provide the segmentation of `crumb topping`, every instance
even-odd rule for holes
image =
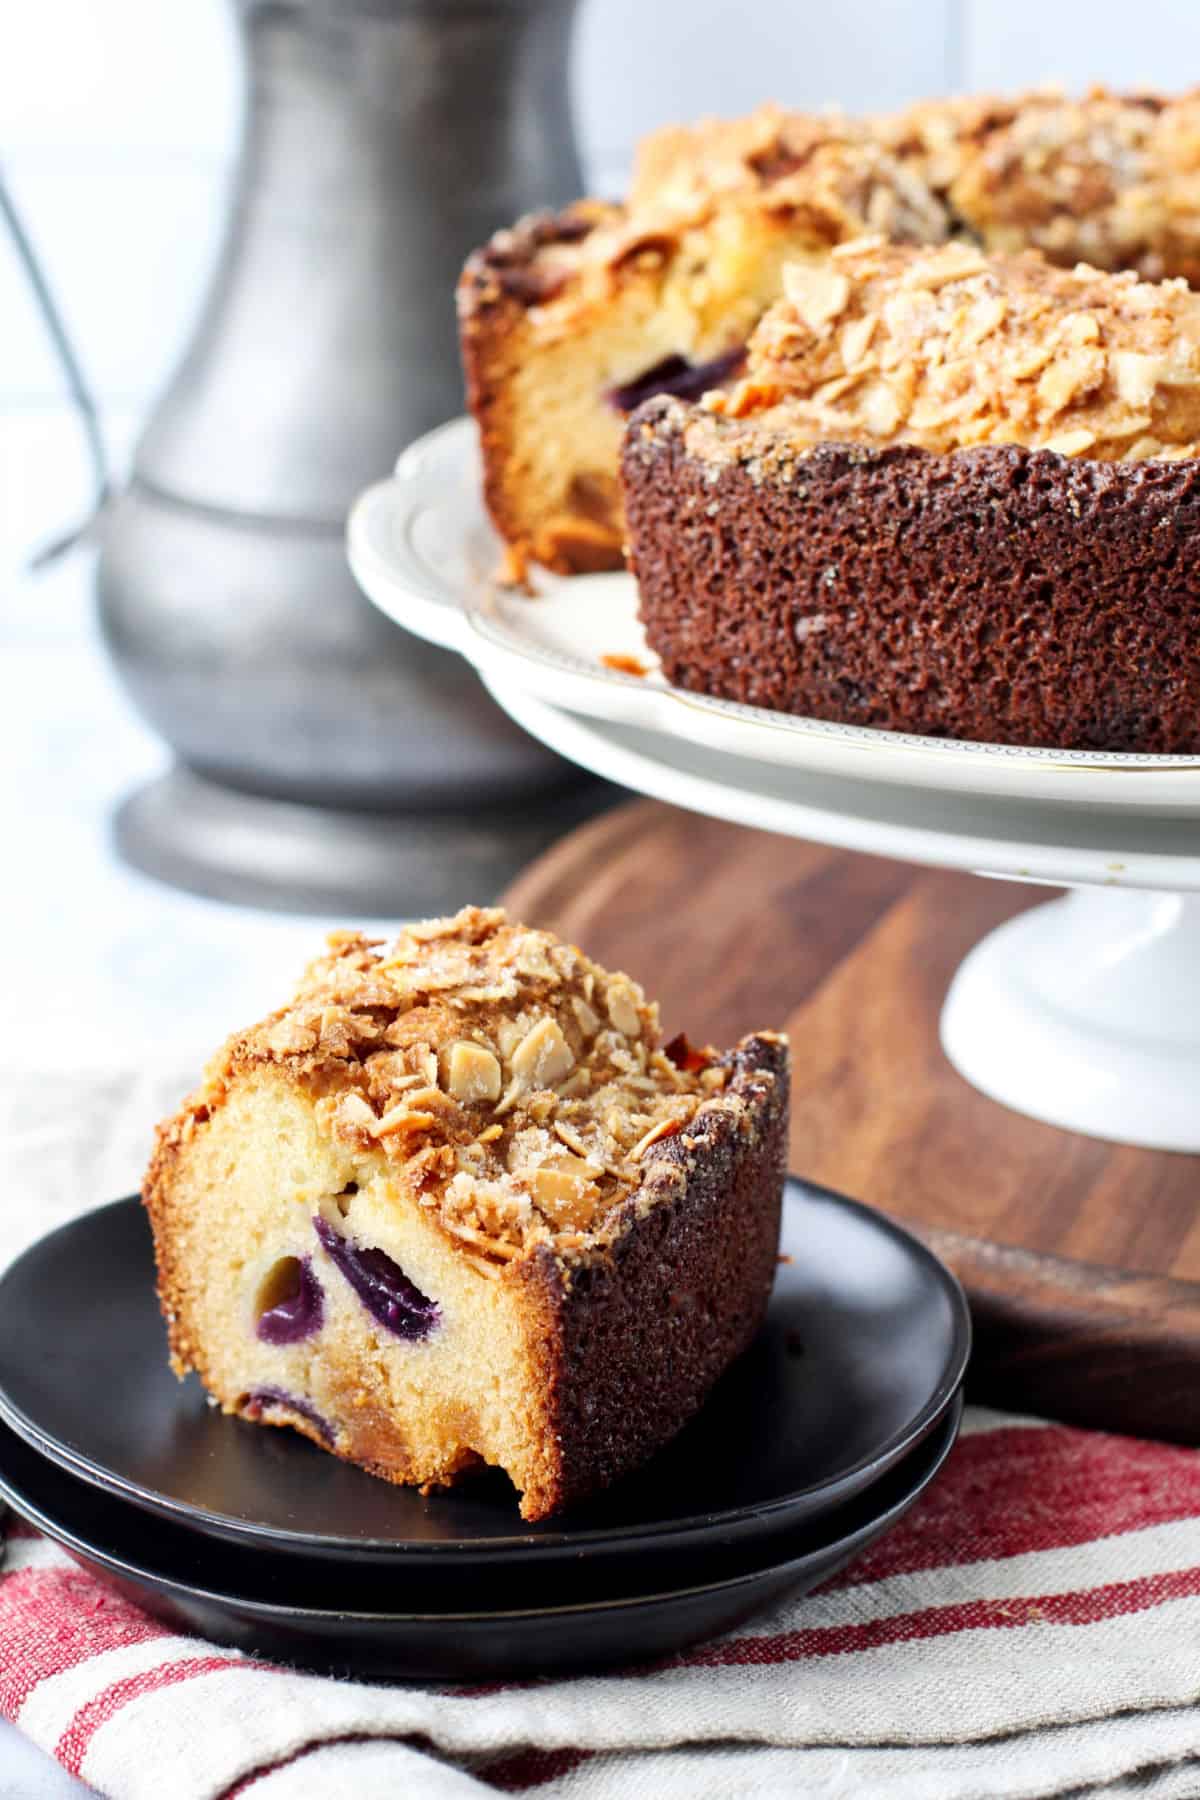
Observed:
[[[1200,90],[1167,99],[1151,94],[1119,94],[1095,86],[1078,99],[1051,87],[1006,100],[986,97],[927,102],[879,123],[882,137],[902,160],[921,170],[932,188],[945,196],[952,212],[991,250],[1010,251],[1033,246],[1060,264],[1083,260],[1108,269],[1133,268],[1149,279],[1200,274]]]
[[[311,964],[291,1004],[225,1045],[192,1109],[200,1115],[218,1103],[230,1075],[254,1063],[287,1063],[312,1089],[321,1127],[354,1151],[380,1152],[463,1247],[496,1264],[513,1259],[540,1242],[563,1254],[587,1246],[616,1206],[638,1186],[650,1147],[680,1132],[705,1101],[724,1092],[729,1071],[712,1050],[696,1050],[680,1038],[660,1048],[657,1009],[627,975],[607,972],[552,934],[509,923],[502,910],[467,907],[454,916],[412,925],[388,946],[352,931],[333,935],[326,954]]]
[[[1063,267],[1083,260],[1104,270],[1131,268],[1150,281],[1178,275],[1200,285],[1200,88],[1170,98],[1095,88],[1075,99],[1052,87],[1006,97],[982,96],[929,100],[894,114],[856,119],[837,112],[801,115],[769,104],[736,121],[709,120],[653,132],[639,146],[627,205],[584,200],[557,217],[539,216],[497,236],[475,264],[478,281],[460,295],[466,310],[503,290],[527,302],[534,331],[548,336],[564,330],[594,301],[606,299],[631,266],[653,275],[680,256],[688,270],[685,293],[700,309],[731,305],[739,292],[748,243],[765,224],[788,234],[794,253],[820,253],[867,232],[897,242],[936,245],[954,236],[1006,254],[1033,247]]]
[[[633,220],[658,218],[667,228],[704,222],[721,202],[734,195],[791,219],[808,218],[815,237],[831,244],[870,228],[898,241],[937,242],[948,233],[947,213],[918,168],[906,166],[890,149],[870,122],[838,113],[798,114],[767,104],[741,120],[703,120],[694,125],[666,128],[648,136],[638,148],[628,208]]]
[[[784,272],[784,297],[764,317],[751,341],[745,378],[730,392],[709,393],[702,404],[709,413],[776,429],[792,442],[837,441],[916,445],[939,453],[984,444],[1017,444],[1106,460],[1192,457],[1200,453],[1200,299],[1180,280],[1151,285],[1130,272],[1113,276],[1081,264],[1071,271],[1053,268],[1034,253],[987,258],[975,247],[953,242],[934,250],[898,247],[872,236],[838,247],[823,265],[792,264]]]

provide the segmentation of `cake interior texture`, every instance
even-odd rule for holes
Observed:
[[[832,248],[872,232],[905,244],[937,245],[951,239],[1003,254],[1030,249],[1067,268],[1082,260],[1102,270],[1132,269],[1148,280],[1200,277],[1200,93],[1172,98],[1095,90],[1077,100],[1053,91],[931,102],[884,117],[806,116],[768,106],[737,122],[710,121],[653,134],[640,148],[629,198],[624,206],[588,201],[500,233],[468,262],[459,290],[461,337],[471,407],[479,423],[487,504],[519,573],[529,559],[566,573],[621,566],[624,505],[615,474],[624,414],[658,392],[685,398],[738,378],[747,339],[780,292],[786,264],[823,264]]]
[[[629,978],[605,973],[574,948],[480,908],[408,928],[388,947],[349,932],[333,939],[289,1005],[226,1044],[199,1090],[163,1128],[145,1187],[175,1368],[196,1371],[227,1413],[296,1429],[324,1448],[391,1480],[433,1488],[485,1463],[509,1472],[528,1520],[544,1517],[638,1465],[682,1426],[760,1325],[774,1273],[786,1129],[787,1045],[767,1032],[724,1054],[659,1041],[656,1011]]]
[[[898,247],[871,236],[836,248],[823,266],[785,270],[784,294],[757,327],[739,383],[694,405],[668,399],[646,403],[629,422],[623,465],[633,561],[648,640],[674,685],[795,714],[929,735],[1051,747],[1193,754],[1200,748],[1200,595],[1194,577],[1200,542],[1200,298],[1181,281],[1155,283],[1085,267],[1059,271],[1032,254],[985,256],[972,246]]]

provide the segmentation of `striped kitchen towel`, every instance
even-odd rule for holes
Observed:
[[[1015,1800],[1054,1795],[1189,1800],[1200,1796],[1200,1455],[1192,1451],[970,1409],[947,1469],[901,1524],[817,1594],[783,1604],[725,1637],[662,1663],[603,1676],[459,1689],[371,1685],[304,1675],[176,1635],[97,1582],[30,1529],[12,1520],[0,1591],[0,1712],[100,1793],[121,1800],[400,1800],[480,1800],[490,1794],[534,1794],[538,1800],[720,1800],[820,1796],[827,1800]]]

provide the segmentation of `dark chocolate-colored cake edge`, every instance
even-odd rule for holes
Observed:
[[[764,1034],[746,1038],[725,1059],[733,1074],[725,1095],[708,1102],[679,1136],[663,1140],[648,1152],[642,1194],[627,1202],[628,1223],[609,1251],[577,1268],[564,1290],[561,1270],[548,1255],[529,1264],[526,1280],[541,1291],[545,1319],[544,1366],[551,1390],[549,1422],[559,1452],[553,1511],[602,1488],[644,1462],[697,1412],[720,1374],[746,1349],[761,1326],[775,1275],[788,1135],[788,1052],[785,1040]],[[746,1102],[745,1111],[729,1106],[728,1095]]]
[[[916,447],[826,443],[805,450],[677,401],[654,399],[632,414],[623,445],[622,476],[630,549],[648,643],[676,687],[790,714],[928,736],[1023,746],[1176,754],[1200,754],[1200,461],[1103,462],[1005,444],[936,454]],[[687,427],[701,420],[706,454],[688,449]]]

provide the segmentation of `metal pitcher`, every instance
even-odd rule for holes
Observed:
[[[496,227],[534,206],[563,204],[582,188],[568,102],[567,55],[576,0],[237,0],[248,78],[246,120],[226,242],[191,346],[139,443],[130,484],[106,521],[97,582],[104,634],[128,693],[192,775],[240,793],[375,813],[514,798],[551,782],[564,766],[506,719],[462,661],[404,634],[370,608],[347,573],[342,543],[345,512],[358,489],[388,469],[405,443],[462,408],[452,292],[464,255]],[[146,830],[162,831],[162,804],[145,815]]]

